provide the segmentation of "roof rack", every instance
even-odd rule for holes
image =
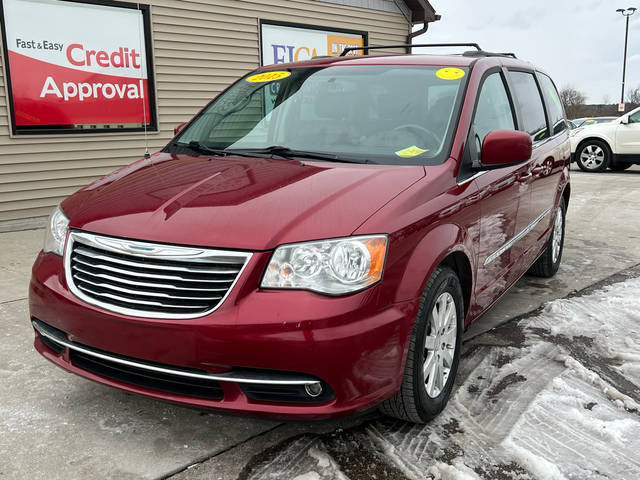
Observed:
[[[476,43],[440,43],[438,44],[407,44],[385,45],[364,46],[360,47],[347,47],[341,52],[340,56],[345,56],[348,52],[358,50],[370,50],[379,49],[396,48],[419,47],[471,47],[475,48],[478,52],[482,51],[481,47]]]
[[[511,52],[499,52],[477,51],[479,52],[473,51],[466,51],[468,52],[463,52],[463,56],[474,57],[506,57],[517,58],[515,54]]]
[[[340,56],[346,56],[346,54],[352,51],[363,50],[363,51],[394,48],[427,47],[433,48],[444,47],[472,47],[476,49],[475,51],[469,51],[463,52],[463,56],[476,57],[486,57],[499,56],[517,58],[515,54],[508,52],[500,53],[484,51],[477,43],[434,43],[430,44],[405,44],[383,45],[379,45],[356,47],[347,47],[341,52]]]

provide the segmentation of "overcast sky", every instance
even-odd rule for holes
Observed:
[[[520,58],[531,62],[551,75],[559,88],[571,84],[586,94],[588,103],[601,103],[607,96],[613,104],[620,100],[625,21],[621,14],[616,12],[617,8],[640,7],[640,0],[430,0],[438,14],[442,15],[442,19],[430,25],[428,32],[414,39],[414,43],[477,42],[486,51],[513,52]],[[629,88],[640,86],[640,9],[630,19],[625,96]]]

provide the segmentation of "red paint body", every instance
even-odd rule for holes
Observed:
[[[449,159],[437,166],[393,166],[307,161],[303,164],[290,160],[155,154],[98,181],[66,199],[62,205],[73,229],[145,241],[251,251],[255,254],[221,308],[208,315],[190,320],[169,320],[128,317],[96,308],[75,297],[67,287],[61,256],[40,253],[34,265],[30,291],[30,315],[69,334],[71,340],[101,350],[149,361],[216,372],[232,366],[294,371],[317,376],[332,386],[336,399],[320,404],[290,404],[249,400],[234,382],[223,382],[224,400],[215,401],[154,391],[101,377],[72,365],[67,352],[58,355],[36,338],[35,346],[47,359],[77,374],[105,384],[175,402],[253,414],[322,418],[362,411],[393,395],[400,386],[408,342],[422,292],[430,274],[443,261],[454,261],[465,272],[465,325],[477,319],[522,275],[543,251],[554,215],[548,215],[510,249],[486,266],[487,257],[533,221],[545,208],[556,207],[562,195],[568,195],[568,133],[556,135],[533,150],[532,159],[461,181],[458,176],[480,82],[487,69],[498,67],[532,68],[526,63],[506,58],[410,56],[321,59],[277,68],[346,62],[353,65],[414,64],[472,67]],[[306,291],[260,290],[259,284],[273,249],[282,244],[335,237],[388,233],[389,243],[382,280],[371,288],[351,295],[332,297]],[[499,151],[495,155],[506,160],[509,152]]]
[[[532,150],[532,143],[530,135],[525,132],[510,130],[496,130],[488,133],[483,142],[482,151],[482,161],[483,165],[502,165],[515,164],[526,161],[531,158]]]

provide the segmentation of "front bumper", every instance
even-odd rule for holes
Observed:
[[[30,311],[32,319],[63,332],[58,339],[68,343],[61,348],[36,334],[35,347],[46,358],[65,369],[89,379],[125,390],[169,401],[236,412],[281,417],[325,418],[353,413],[367,409],[392,395],[400,386],[408,339],[418,307],[418,299],[379,308],[379,286],[345,297],[328,297],[304,291],[263,291],[255,289],[268,258],[269,254],[255,254],[245,272],[221,307],[207,316],[180,320],[129,317],[97,308],[75,297],[66,286],[61,257],[41,253],[34,264],[30,292]],[[126,377],[111,375],[108,370],[92,368],[70,347],[75,345],[116,358],[128,358],[146,365],[161,365],[179,371],[196,371],[210,376],[220,390],[220,395],[201,395],[198,390],[172,391]],[[302,387],[320,382],[324,386],[323,395],[303,400],[294,394],[289,401],[273,395],[258,395],[248,389],[246,379],[257,376],[271,386],[274,378],[299,380]]]

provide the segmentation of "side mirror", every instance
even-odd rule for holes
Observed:
[[[184,128],[187,124],[189,122],[183,122],[174,128],[174,136],[178,135]]]
[[[481,152],[481,169],[496,169],[524,162],[532,157],[532,143],[530,135],[525,132],[513,130],[496,130],[489,133],[484,139]]]
[[[622,117],[621,116],[620,122],[621,124],[625,124],[625,125],[629,123],[629,117],[630,116],[626,115]]]

